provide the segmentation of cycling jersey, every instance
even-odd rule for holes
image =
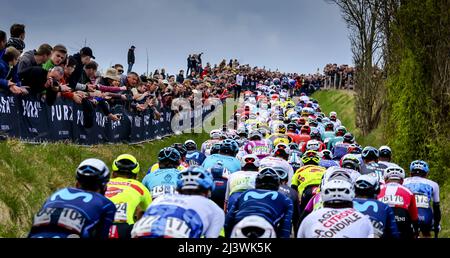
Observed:
[[[332,150],[332,149],[336,143],[341,142],[343,142],[344,138],[342,136],[338,136],[330,139],[329,140],[327,144],[327,148],[328,150]]]
[[[114,223],[121,223],[134,224],[135,220],[134,218],[135,212],[138,207],[143,211],[147,209],[151,202],[151,196],[148,189],[140,182],[136,180],[117,177],[110,180],[107,185],[107,190],[105,196],[112,201],[115,205],[117,209],[114,219]]]
[[[413,231],[412,224],[418,220],[418,212],[414,195],[409,189],[397,183],[392,182],[382,185],[380,192],[378,196],[378,200],[388,205],[393,209],[400,234],[401,238],[411,238],[413,235]]]
[[[428,179],[421,177],[415,176],[404,179],[403,185],[413,192],[415,196],[416,205],[418,209],[418,217],[419,227],[422,232],[430,232],[432,228],[433,224],[433,212],[431,203],[436,204],[440,202],[439,187],[437,183]]]
[[[297,235],[298,229],[300,225],[300,201],[297,192],[293,189],[287,185],[283,184],[279,186],[279,188],[278,192],[283,194],[286,196],[291,199],[293,206],[292,225],[294,230],[294,235]]]
[[[159,169],[152,173],[146,175],[142,182],[145,187],[149,190],[153,200],[165,194],[170,194],[176,192],[177,183],[179,170],[172,168],[166,169]]]
[[[309,186],[316,186],[320,185],[323,176],[326,170],[323,168],[318,166],[312,165],[308,165],[302,167],[296,171],[292,179],[292,183],[290,183],[298,189],[299,196],[302,196],[303,191]]]
[[[301,142],[302,138],[296,133],[289,133],[285,134],[289,137],[290,137],[290,142],[295,142],[293,143],[299,144]]]
[[[372,225],[369,219],[363,214],[352,208],[344,208],[340,209],[328,208],[322,208],[311,213],[302,221],[297,237],[300,238],[372,238],[374,234]]]
[[[241,164],[239,160],[237,158],[230,156],[219,154],[212,154],[205,159],[202,165],[205,169],[211,168],[212,167],[217,164],[218,161],[221,161],[223,163],[223,167],[227,169],[229,173],[233,173],[240,170],[241,168]]]
[[[324,168],[327,169],[331,167],[339,167],[339,165],[336,161],[332,160],[329,160],[321,159],[319,163],[319,166]]]
[[[54,193],[46,201],[38,213],[34,217],[32,227],[28,237],[31,238],[68,238],[72,237],[91,238],[108,238],[109,230],[113,222],[116,209],[114,203],[99,193],[87,191],[75,188],[64,188]]]
[[[265,167],[278,168],[284,169],[282,170],[287,171],[288,175],[288,185],[291,185],[292,178],[294,174],[294,172],[292,166],[285,160],[281,158],[275,157],[266,157],[260,161],[260,166],[261,168]]]
[[[260,159],[262,159],[268,156],[270,156],[272,149],[268,142],[264,140],[260,140],[258,141],[249,141],[244,147],[245,152],[248,154],[254,154]]]
[[[361,174],[365,175],[366,174],[372,174],[378,177],[378,179],[380,183],[384,183],[384,171],[387,167],[386,165],[375,162],[365,163],[363,162],[361,166]]]
[[[190,166],[201,166],[201,165],[206,158],[206,155],[201,152],[197,151],[192,151],[194,152],[188,152],[186,155],[186,161],[189,165]]]
[[[284,238],[289,238],[291,231],[291,224],[293,209],[293,205],[291,200],[283,194],[279,192],[259,189],[252,189],[242,193],[238,199],[227,214],[224,228],[226,237],[229,237],[234,226],[246,217],[253,215],[262,217],[272,224],[277,233],[277,237]]]
[[[348,153],[347,150],[350,145],[349,143],[337,142],[332,149],[333,156],[335,160],[339,160]]]
[[[399,234],[393,210],[387,205],[377,200],[373,199],[367,199],[355,198],[353,201],[353,207],[357,210],[363,214],[368,216],[372,223],[374,230],[374,236],[377,238],[398,238]]]
[[[133,238],[198,238],[202,237],[211,238],[218,238],[224,222],[224,213],[222,209],[217,206],[214,202],[203,196],[197,195],[185,195],[177,194],[175,195],[165,195],[155,200],[149,207],[143,216],[134,226],[131,234]]]

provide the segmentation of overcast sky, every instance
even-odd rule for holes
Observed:
[[[13,0],[2,4],[2,15],[0,15],[0,29],[9,33],[9,26],[14,23],[26,23],[26,51],[46,42],[52,45],[59,43],[66,45],[71,53],[77,52],[86,43],[93,49],[96,60],[103,69],[112,64],[119,63],[126,64],[127,52],[131,44],[136,46],[136,62],[134,70],[140,73],[146,72],[146,48],[149,54],[149,72],[165,66],[167,72],[176,73],[180,69],[186,70],[186,58],[189,53],[204,52],[203,62],[219,63],[223,59],[237,58],[241,64],[248,63],[254,66],[263,66],[288,72],[313,73],[320,67],[321,72],[325,63],[351,64],[352,60],[346,25],[341,18],[337,7],[322,0],[228,0],[224,1],[208,0],[127,0],[118,2],[105,0],[76,0],[72,1],[50,0],[31,1],[27,0]]]

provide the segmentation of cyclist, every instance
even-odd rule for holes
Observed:
[[[384,171],[387,166],[383,164],[378,164],[379,158],[379,150],[371,146],[368,146],[363,149],[361,156],[363,161],[361,165],[361,174],[367,174],[374,173],[378,177],[380,182],[383,183],[384,181]]]
[[[359,159],[356,155],[352,154],[347,154],[341,158],[340,165],[343,168],[350,169],[360,173],[361,171],[361,163]]]
[[[178,168],[178,170],[182,171],[183,170],[187,169],[189,166],[188,162],[187,161],[186,154],[187,156],[187,150],[184,146],[184,144],[180,143],[175,143],[171,145],[171,147],[177,149],[180,154],[181,158],[180,160],[180,164]]]
[[[196,166],[201,165],[206,158],[206,155],[201,152],[197,150],[197,145],[195,141],[191,140],[187,140],[186,142],[185,140],[184,146],[187,151],[186,157],[186,161],[189,165],[190,166]]]
[[[404,170],[400,167],[389,167],[385,169],[384,176],[386,184],[382,185],[378,196],[378,200],[388,205],[393,209],[395,216],[397,225],[401,238],[416,238],[418,235],[418,212],[414,195],[409,189],[402,185],[405,175]]]
[[[213,191],[212,191],[210,199],[214,201],[219,207],[223,208],[225,204],[226,195],[226,191],[228,182],[228,172],[224,166],[222,161],[218,161],[215,165],[208,169],[207,170],[212,176],[213,177],[214,185],[215,186]]]
[[[224,223],[224,214],[223,210],[207,197],[214,188],[213,177],[204,168],[197,166],[193,166],[179,173],[177,181],[177,190],[180,194],[173,194],[165,195],[155,200],[149,207],[142,218],[135,224],[131,233],[133,238],[199,238],[203,237],[210,238],[217,238],[219,235]]]
[[[380,191],[380,185],[376,176],[370,175],[362,175],[355,181],[355,191],[356,197],[353,201],[354,208],[369,217],[372,223],[374,230],[374,236],[377,238],[398,238],[399,234],[394,213],[390,207],[376,199]]]
[[[298,132],[298,128],[296,123],[291,123],[287,125],[287,133],[286,133],[290,138],[290,142],[293,142],[299,144],[300,142],[300,138]]]
[[[210,133],[210,137],[211,139],[206,141],[203,143],[201,148],[201,152],[207,156],[211,155],[210,154],[211,149],[215,143],[218,143],[222,141],[223,132],[222,131],[217,129],[218,130],[212,130]]]
[[[399,166],[396,164],[391,162],[392,156],[392,151],[389,146],[381,146],[379,149],[379,164],[382,164],[388,167],[391,166]]]
[[[419,229],[423,236],[428,238],[431,237],[431,232],[434,228],[435,238],[438,238],[440,227],[441,213],[440,206],[439,185],[435,182],[426,178],[429,172],[429,166],[425,161],[417,160],[410,163],[410,167],[411,177],[406,178],[402,184],[414,193],[417,207],[418,209]],[[433,205],[430,205],[432,201]]]
[[[31,230],[28,236],[30,238],[108,238],[110,228],[114,220],[114,216],[116,209],[115,204],[104,196],[110,176],[109,170],[104,162],[98,159],[87,159],[80,163],[76,171],[76,188],[68,187],[57,191],[48,198],[34,218]]]
[[[172,147],[168,147],[161,150],[158,155],[159,167],[155,172],[147,174],[142,181],[143,185],[145,185],[150,192],[153,200],[158,197],[167,194],[174,193],[176,189],[176,184],[179,171],[177,168],[179,166],[181,157],[179,151]]]
[[[254,154],[260,159],[262,159],[268,156],[270,156],[271,152],[271,146],[267,141],[263,139],[261,133],[258,131],[252,131],[250,134],[249,138],[249,142],[244,146],[244,151],[248,154]]]
[[[324,208],[314,211],[310,214],[302,221],[298,234],[298,238],[372,238],[374,234],[372,224],[368,218],[353,208],[354,188],[350,181],[334,179],[325,183],[321,192],[321,197],[323,201]]]
[[[332,150],[335,160],[339,160],[345,155],[348,153],[348,147],[355,142],[354,137],[351,133],[347,132],[343,137],[343,141],[341,142],[336,142],[333,147]]]
[[[241,169],[241,164],[239,160],[235,157],[239,150],[238,144],[233,140],[227,139],[221,143],[219,153],[208,156],[205,160],[202,165],[206,169],[207,169],[215,165],[218,161],[222,161],[224,166],[228,171],[229,173],[233,173]]]
[[[283,123],[279,123],[281,124],[278,124],[273,132],[275,132],[267,137],[267,138],[273,145],[276,139],[281,138],[288,140],[289,142],[289,137],[290,136],[286,135],[286,131],[287,131],[286,127]]]
[[[241,195],[227,214],[224,228],[226,237],[230,237],[235,226],[241,221],[250,216],[256,216],[260,217],[269,223],[274,228],[278,238],[289,238],[291,233],[293,208],[292,201],[283,194],[279,193],[278,191],[280,183],[280,179],[276,171],[271,168],[263,168],[258,174],[255,181],[255,189],[248,190],[241,194]]]
[[[329,140],[327,144],[327,149],[332,150],[335,144],[339,142],[343,142],[344,140],[343,136],[347,133],[347,129],[343,126],[337,126],[335,130],[335,137]]]
[[[331,111],[329,117],[331,121],[332,121],[335,126],[335,128],[336,128],[342,125],[341,121],[337,118],[337,113],[333,111]]]
[[[318,166],[320,159],[319,154],[315,151],[308,151],[303,154],[302,158],[302,162],[304,166],[297,170],[294,175],[292,179],[291,187],[298,192],[300,200],[300,208],[302,212],[310,199],[314,194],[319,185],[326,170],[322,167]]]
[[[318,165],[326,169],[327,169],[330,167],[334,167],[334,166],[338,167],[340,165],[335,161],[333,159],[333,155],[331,151],[326,149],[320,152],[321,159]]]
[[[105,196],[115,204],[117,210],[114,219],[114,224],[111,228],[109,238],[131,238],[131,230],[135,222],[135,220],[140,218],[151,203],[151,196],[148,189],[138,181],[136,179],[140,170],[140,166],[135,157],[129,154],[122,154],[113,161],[112,168],[112,178],[107,185],[107,189]]]
[[[230,175],[228,179],[225,197],[225,211],[228,212],[228,211],[244,191],[255,188],[255,180],[260,166],[260,162],[257,156],[253,154],[246,154],[241,160],[242,170],[234,173]]]

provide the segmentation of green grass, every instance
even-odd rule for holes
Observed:
[[[367,137],[362,137],[360,132],[355,125],[354,100],[354,92],[343,90],[323,90],[315,93],[312,97],[318,100],[319,103],[323,112],[327,115],[332,111],[337,112],[339,118],[344,126],[355,135],[357,142],[364,146],[371,145],[371,146],[378,147],[385,144],[382,132],[384,131],[381,125],[373,131]],[[447,195],[450,191],[450,180],[447,180],[447,182],[440,186],[440,190],[442,217],[441,223],[442,229],[439,237],[450,237],[450,196]]]
[[[0,143],[0,181],[2,185],[0,189],[0,237],[26,237],[31,225],[33,217],[46,199],[57,189],[75,185],[75,171],[78,164],[86,158],[98,158],[106,162],[110,166],[115,157],[126,152],[133,155],[140,161],[141,171],[139,178],[142,179],[149,167],[155,163],[160,149],[177,142],[184,143],[187,139],[192,139],[200,146],[205,140],[209,139],[209,133],[203,132],[173,136],[142,144],[130,145],[125,144],[117,145],[101,145],[90,147],[85,147],[64,143],[58,143],[35,145],[25,143],[12,139]],[[222,126],[218,120],[217,129]],[[217,113],[224,112],[219,109]],[[211,116],[208,121],[213,120]]]

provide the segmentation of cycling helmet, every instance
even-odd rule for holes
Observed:
[[[307,122],[305,118],[306,117],[301,117],[297,120],[297,124],[300,126],[302,126],[306,125],[306,121]]]
[[[110,172],[108,168],[105,163],[101,160],[93,158],[89,158],[91,159],[87,159],[80,163],[76,171],[76,178],[79,183],[83,186],[89,187],[89,188],[93,187],[97,187],[101,189],[104,189],[109,181],[110,177]]]
[[[356,195],[365,196],[370,196],[370,197],[379,195],[380,189],[380,184],[378,179],[376,176],[369,174],[365,174],[367,175],[363,175],[359,176],[355,182],[355,191]]]
[[[353,183],[352,177],[349,171],[338,167],[332,167],[328,168],[323,176],[321,184],[321,188],[328,182],[334,180],[342,180],[346,181],[350,183]]]
[[[315,140],[311,140],[307,142],[306,146],[306,150],[319,151],[320,147],[320,145],[321,145],[319,141]]]
[[[287,146],[289,144],[289,140],[285,138],[279,138],[275,139],[273,143],[275,147],[276,146],[280,144],[285,144]]]
[[[212,177],[215,178],[222,178],[223,176],[228,174],[228,171],[224,166],[222,161],[217,161],[213,166],[208,169],[207,168],[207,172],[211,173]]]
[[[293,103],[289,102],[286,104],[286,109],[291,109],[295,107],[295,105]]]
[[[159,152],[158,159],[159,162],[169,161],[173,163],[179,163],[181,156],[178,150],[172,147],[168,147],[163,149]]]
[[[195,141],[191,140],[187,140],[186,142],[185,140],[184,146],[187,151],[193,151],[197,150],[197,145]]]
[[[239,127],[237,130],[237,134],[242,137],[247,137],[248,135],[248,130],[244,127]]]
[[[283,168],[281,167],[277,167],[278,166],[274,167],[270,167],[273,169],[277,172],[278,176],[280,179],[280,181],[288,181],[289,173],[289,171],[287,171]]]
[[[405,172],[403,168],[399,167],[387,167],[384,171],[384,179],[387,180],[393,179],[396,180],[403,180],[405,177]]]
[[[336,121],[337,119],[337,113],[335,112],[330,112],[330,113],[329,117],[331,121]]]
[[[221,143],[215,143],[211,148],[210,152],[211,156],[213,154],[217,154],[221,151],[220,150]]]
[[[312,127],[316,127],[318,126],[318,122],[317,119],[313,118],[309,118],[308,120],[308,124]]]
[[[386,145],[379,147],[379,157],[391,158],[392,154],[391,148],[388,146],[384,146]]]
[[[326,149],[324,151],[323,149],[320,153],[320,154],[322,158],[322,159],[327,160],[333,160],[334,157],[333,156],[332,152],[330,150]]]
[[[312,130],[310,134],[311,139],[317,140],[320,141],[321,139],[321,135],[320,131],[316,128]]]
[[[325,123],[325,131],[329,131],[333,132],[334,130],[334,124],[330,122],[326,122],[328,123]]]
[[[223,153],[235,156],[239,150],[239,146],[237,142],[235,140],[227,139],[223,141],[220,146],[220,153]]]
[[[256,177],[255,182],[255,188],[258,189],[263,189],[277,191],[279,187],[280,183],[280,179],[277,172],[272,168],[268,167],[261,169]]]
[[[410,167],[410,171],[413,172],[419,171],[420,172],[429,173],[429,168],[428,163],[422,160],[416,160],[412,162],[411,161]]]
[[[276,133],[282,134],[286,133],[286,126],[283,124],[278,124],[275,130]]]
[[[353,184],[345,180],[332,180],[327,182],[326,182],[321,190],[321,197],[323,202],[326,203],[332,203],[349,202],[353,201],[355,194],[354,188]]]
[[[250,115],[249,113],[249,119],[253,120],[257,118],[257,115],[255,113],[251,113]]]
[[[350,145],[349,145],[347,149],[347,153],[352,154],[361,154],[362,152],[361,146],[357,144],[352,144]]]
[[[263,138],[261,133],[257,130],[253,131],[249,134],[249,139],[253,141],[260,140],[264,139]]]
[[[287,126],[287,130],[290,131],[294,131],[294,133],[297,129],[297,124],[293,123],[289,123]]]
[[[187,153],[187,151],[183,144],[181,143],[175,143],[170,147],[177,149],[180,154],[181,157],[185,157]]]
[[[213,139],[220,139],[222,138],[222,134],[223,134],[221,130],[215,129],[217,130],[212,130],[210,133],[210,138]]]
[[[215,185],[211,173],[207,172],[203,167],[199,166],[192,166],[185,170],[180,172],[178,175],[177,188],[179,190],[207,190],[214,191]]]
[[[320,161],[320,158],[318,152],[313,150],[309,150],[305,152],[302,157],[302,163],[305,165],[318,165]]]
[[[286,144],[282,143],[281,143],[277,145],[274,151],[272,156],[275,157],[279,157],[285,160],[287,160],[289,158],[288,147]]]
[[[272,225],[265,219],[259,216],[253,215],[244,218],[238,223],[234,227],[231,234],[231,238],[276,238],[276,233]]]
[[[248,168],[250,166],[254,168],[259,168],[260,166],[260,161],[258,157],[254,154],[246,154],[248,155],[244,155],[241,159],[241,166],[244,170],[244,168]]]
[[[341,167],[351,169],[360,172],[361,164],[360,160],[359,159],[356,155],[352,154],[347,154],[343,156],[340,161],[340,165]]]
[[[138,174],[140,170],[140,166],[137,160],[133,155],[127,154],[122,154],[117,157],[113,162],[112,167],[112,171],[114,172],[118,172],[133,173],[131,174],[137,175]]]
[[[311,128],[307,125],[303,125],[301,128],[301,134],[308,134],[308,136],[311,132]]]
[[[335,132],[335,136],[344,136],[347,132],[346,128],[344,126],[340,126],[336,128]]]
[[[292,142],[288,144],[288,149],[292,151],[295,150],[299,151],[297,150],[299,150],[299,145],[297,143],[293,142]]]
[[[353,144],[354,142],[354,137],[351,133],[347,132],[343,137],[344,140],[343,141],[344,143],[348,143]]]
[[[361,154],[363,159],[375,160],[379,158],[379,153],[378,149],[375,148],[371,146],[367,146],[362,150],[362,154]]]

